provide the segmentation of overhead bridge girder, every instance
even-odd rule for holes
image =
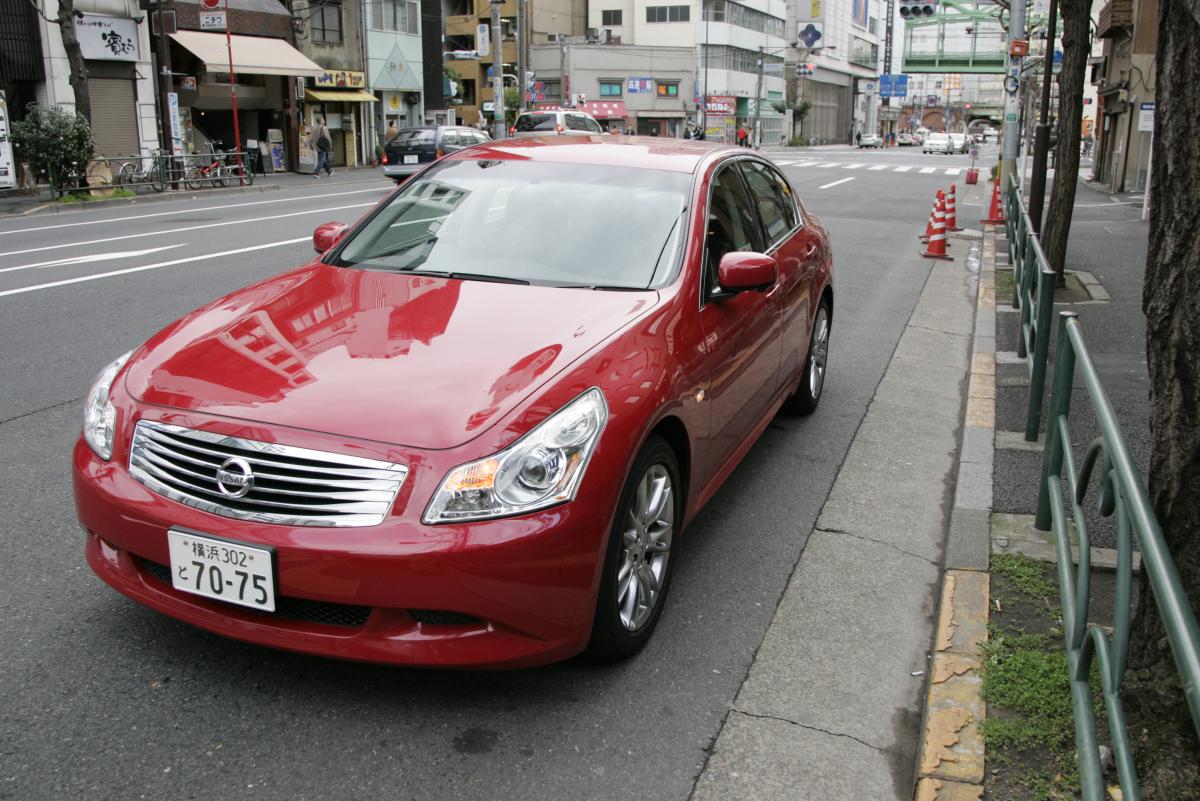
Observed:
[[[966,73],[1003,74],[1006,62],[1007,36],[1000,19],[1001,9],[997,5],[965,3],[954,0],[942,0],[934,16],[909,18],[905,23],[902,69],[903,73]]]

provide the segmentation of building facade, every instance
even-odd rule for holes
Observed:
[[[796,49],[789,53],[788,61],[813,65],[812,74],[789,76],[789,98],[798,103],[808,102],[810,106],[802,127],[802,135],[811,143],[853,143],[856,134],[875,127],[868,122],[875,107],[880,45],[884,23],[881,15],[886,13],[886,3],[881,0],[788,0],[787,13],[789,30],[795,34]]]
[[[371,0],[364,3],[366,69],[370,90],[378,102],[374,104],[372,141],[381,144],[389,125],[394,124],[398,127],[419,125],[424,122],[426,90],[437,95],[432,107],[440,105],[442,88],[440,83],[427,87],[422,62],[422,9],[419,0]],[[440,60],[438,53],[432,52],[430,58]]]
[[[1154,83],[1158,17],[1158,0],[1110,0],[1100,12],[1096,35],[1104,41],[1103,55],[1093,59],[1091,79],[1097,90],[1098,100],[1094,126],[1096,139],[1092,178],[1114,192],[1145,189],[1150,165],[1149,153],[1155,109]]]

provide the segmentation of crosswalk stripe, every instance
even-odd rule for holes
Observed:
[[[868,168],[871,171],[881,171],[886,169],[890,165],[884,164],[880,164],[876,165],[873,165]]]
[[[844,165],[844,169],[852,170],[861,168],[866,165],[859,163],[848,164]]]
[[[944,171],[946,175],[955,176],[959,175],[961,172],[961,168],[948,168]]]
[[[923,167],[918,171],[922,174],[931,174],[935,173],[937,168],[933,167]]]
[[[776,166],[792,166],[798,163],[794,161],[776,161]]]
[[[835,167],[840,165],[840,162],[827,162],[823,163],[819,163],[813,166],[828,168]]]
[[[913,168],[910,166],[899,166],[894,169],[895,172],[905,173],[910,171]]]

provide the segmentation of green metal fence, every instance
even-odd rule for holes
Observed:
[[[1106,797],[1089,673],[1097,665],[1120,785],[1125,801],[1139,801],[1140,794],[1121,697],[1131,630],[1134,542],[1141,554],[1143,578],[1148,581],[1162,619],[1194,725],[1200,736],[1200,633],[1124,437],[1083,338],[1082,328],[1075,312],[1060,313],[1054,376],[1035,526],[1038,530],[1053,531],[1056,545],[1064,637],[1068,657],[1076,741],[1084,801],[1101,801]],[[1118,552],[1112,633],[1087,621],[1090,598],[1090,544],[1084,503],[1093,479],[1097,488],[1097,508],[1102,516],[1116,515]],[[1082,462],[1076,467],[1068,422],[1075,371],[1080,373],[1102,434],[1088,445]],[[1073,526],[1078,541],[1078,565],[1073,575],[1070,530]],[[1069,514],[1063,490],[1064,477],[1070,504]]]
[[[1026,441],[1034,442],[1038,439],[1043,401],[1056,280],[1056,275],[1049,266],[1037,236],[1033,232],[1030,219],[1015,176],[1010,176],[1012,182],[1005,194],[1005,221],[1010,257],[1014,272],[1013,306],[1020,310],[1020,327],[1017,346],[1018,356],[1027,360],[1030,376],[1030,388],[1024,437]]]
[[[92,159],[84,164],[72,163],[65,171],[52,170],[50,176],[52,197],[57,198],[73,193],[102,193],[106,190],[123,189],[136,192],[145,188],[159,193],[169,187],[194,190],[231,185],[251,185],[254,179],[250,152],[215,152],[167,156],[156,151],[147,157],[135,155]],[[241,167],[237,164],[241,156]]]

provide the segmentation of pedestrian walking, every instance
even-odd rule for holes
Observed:
[[[385,135],[385,144],[390,144],[396,137],[399,133],[399,130],[395,121],[394,120],[389,123],[389,125]]]
[[[861,146],[862,136],[861,131],[857,131],[855,135],[855,141],[856,145]]]
[[[312,145],[317,155],[316,163],[313,173],[313,178],[319,178],[323,167],[331,178],[334,172],[330,164],[333,147],[329,130],[324,117],[317,118],[317,124],[312,134]]]
[[[744,147],[748,147],[748,134],[744,126],[739,126],[736,132],[736,137],[738,145]]]

